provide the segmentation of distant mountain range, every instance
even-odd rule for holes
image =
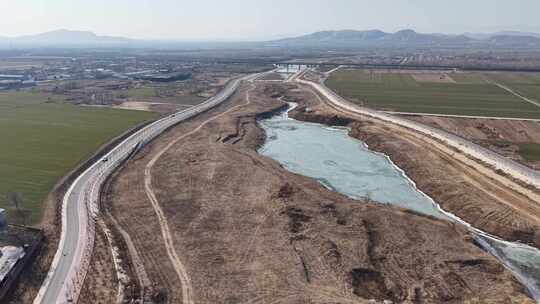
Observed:
[[[393,33],[389,33],[378,30],[369,30],[365,31],[353,30],[324,31],[302,36],[264,42],[236,43],[239,47],[245,45],[260,47],[284,47],[331,48],[397,47],[462,47],[519,48],[540,48],[540,34],[508,31],[489,34],[475,33],[468,33],[457,35],[419,33],[411,29],[407,29]],[[0,37],[0,48],[64,47],[101,47],[105,48],[124,47],[171,47],[192,46],[198,44],[193,42],[136,40],[121,37],[105,36],[100,36],[88,31],[58,30],[39,34],[14,37]],[[212,44],[206,44],[219,48],[220,43]]]
[[[364,47],[412,47],[431,46],[466,47],[475,46],[508,47],[522,47],[531,48],[540,47],[540,34],[515,32],[503,32],[491,34],[473,34],[469,33],[460,35],[430,34],[419,33],[413,30],[407,29],[392,33],[388,33],[378,30],[359,31],[357,30],[323,31],[307,35],[266,42],[270,46],[293,47],[347,47],[351,48]]]
[[[464,35],[473,39],[488,39],[494,36],[529,36],[533,37],[540,38],[540,33],[527,32],[511,31],[499,31],[501,32],[491,33],[464,33]]]
[[[135,42],[135,40],[121,37],[103,36],[99,36],[92,32],[86,31],[74,31],[62,29],[33,35],[29,35],[9,38],[7,37],[0,37],[0,45],[9,45],[13,47],[39,47],[62,46],[119,46],[129,44]]]

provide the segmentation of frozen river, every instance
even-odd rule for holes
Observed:
[[[277,160],[289,171],[316,179],[324,186],[354,199],[367,199],[382,203],[391,204],[451,221],[460,222],[470,228],[479,244],[511,270],[514,274],[528,289],[531,295],[538,301],[540,300],[540,251],[532,247],[518,243],[506,242],[477,229],[453,215],[441,210],[440,206],[429,197],[417,189],[415,184],[385,155],[371,151],[364,143],[349,136],[347,129],[327,127],[319,124],[306,123],[291,119],[285,113],[259,122],[260,126],[265,130],[267,137],[265,144],[259,151],[259,153]]]

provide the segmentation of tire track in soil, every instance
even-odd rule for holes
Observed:
[[[203,122],[195,129],[175,139],[157,153],[145,167],[145,176],[144,180],[145,184],[145,191],[149,199],[158,218],[167,253],[170,260],[181,282],[182,290],[182,304],[195,304],[193,290],[190,278],[184,265],[175,250],[173,237],[168,225],[168,221],[152,188],[152,169],[159,159],[173,146],[181,140],[199,131],[209,123],[241,107],[251,104],[250,94],[256,87],[254,84],[246,93],[246,103],[234,106],[224,112],[210,118]]]

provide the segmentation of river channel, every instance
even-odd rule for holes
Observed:
[[[341,193],[351,198],[361,201],[371,200],[377,202],[395,205],[446,220],[457,222],[469,227],[478,245],[494,256],[512,272],[518,280],[524,284],[533,298],[540,304],[540,250],[517,242],[507,242],[473,227],[454,215],[444,211],[435,201],[417,189],[413,181],[385,155],[369,150],[366,144],[348,135],[349,130],[345,128],[337,128],[311,123],[302,122],[289,118],[286,112],[267,119],[260,120],[259,125],[266,131],[266,142],[259,150],[260,154],[273,158],[289,171],[315,179],[328,189]]]

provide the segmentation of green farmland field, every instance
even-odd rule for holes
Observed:
[[[342,70],[333,73],[326,83],[333,90],[352,101],[383,110],[403,112],[460,115],[486,116],[495,117],[540,118],[540,108],[517,97],[493,84],[486,82],[486,77],[491,78],[491,75],[472,73],[448,74],[456,83],[449,82],[445,83],[437,82],[420,82],[416,80],[409,74],[387,73],[374,73],[362,70]]]
[[[125,93],[123,92],[125,94],[130,98],[147,98],[156,97],[156,89],[147,87],[142,87],[144,88],[136,88],[125,91]]]
[[[25,208],[32,210],[32,223],[38,222],[42,214],[41,206],[44,199],[58,180],[76,165],[90,156],[103,144],[133,126],[143,121],[156,118],[157,113],[76,106],[62,103],[62,97],[38,93],[0,93],[0,137],[2,141],[0,148],[0,207],[10,209],[5,198],[7,192],[21,192]]]
[[[497,83],[499,83],[508,87],[524,96],[525,96],[534,100],[540,102],[540,74],[536,73],[487,73],[485,76]]]

